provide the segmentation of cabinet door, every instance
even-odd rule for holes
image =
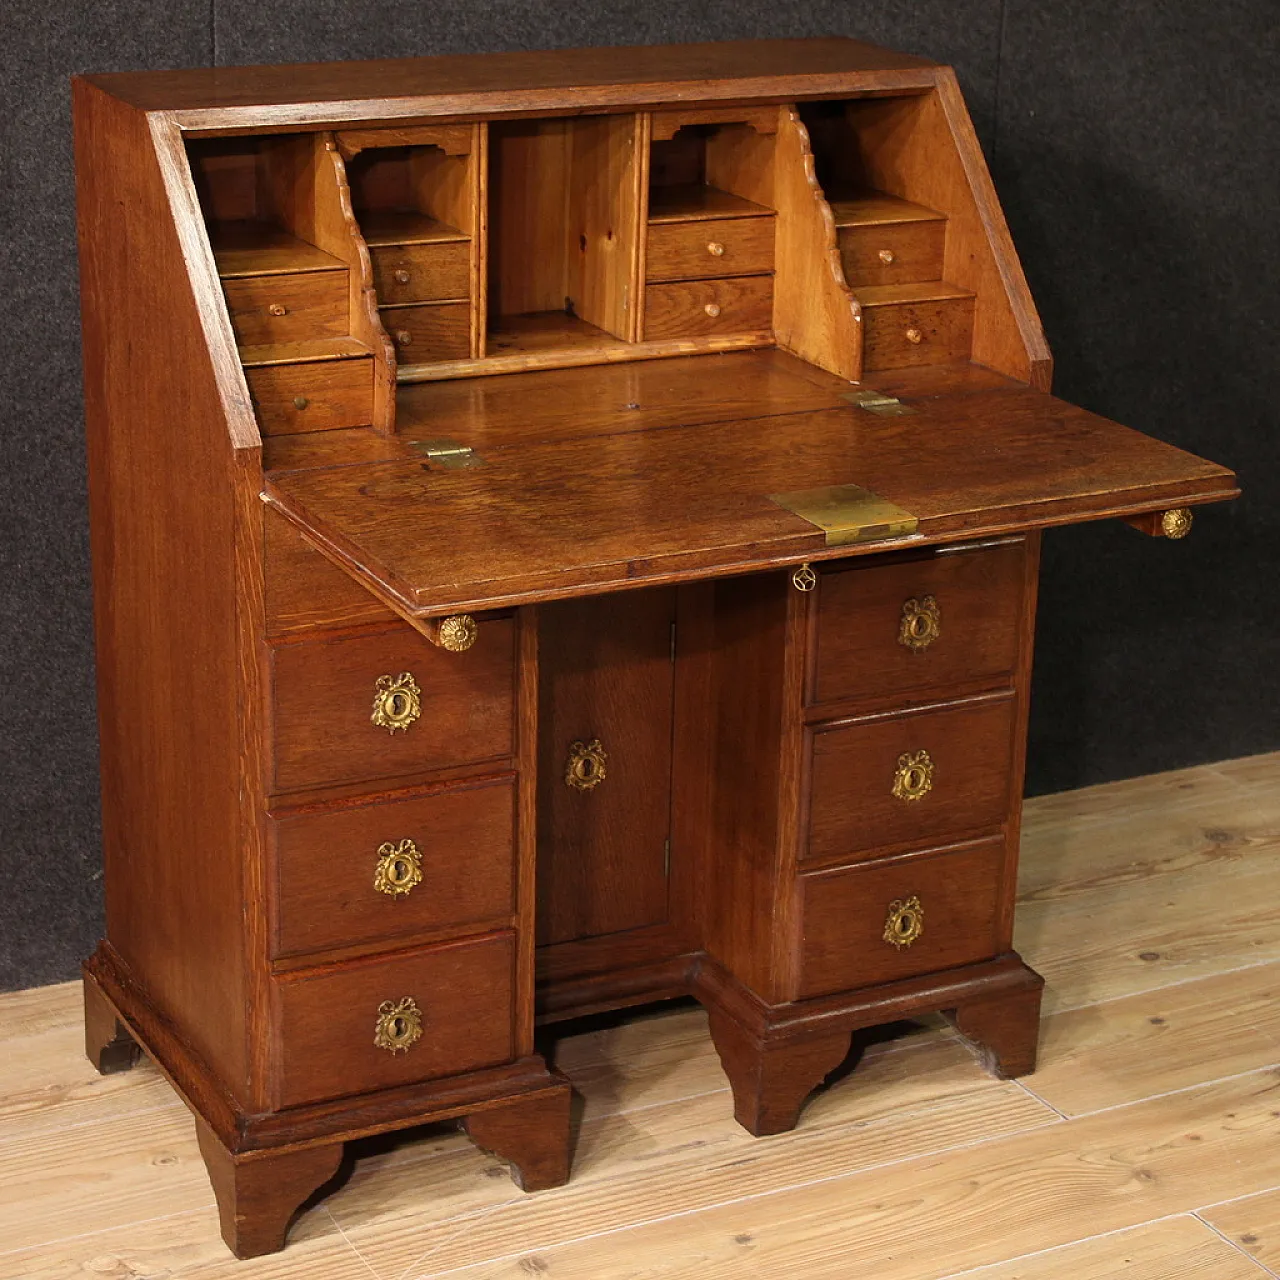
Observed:
[[[668,843],[670,834],[674,665],[672,653],[676,595],[672,588],[628,592],[543,606],[540,610],[539,644],[538,943],[544,945],[612,934],[666,921],[668,914]],[[597,741],[603,753],[603,775],[597,762],[578,766],[574,784],[566,779],[575,743],[587,748]]]

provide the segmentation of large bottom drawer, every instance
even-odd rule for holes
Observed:
[[[505,933],[276,980],[274,992],[280,1035],[279,1106],[290,1106],[414,1083],[502,1063],[513,1056],[514,934]]]

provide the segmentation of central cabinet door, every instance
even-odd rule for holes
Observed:
[[[539,700],[537,942],[541,946],[619,933],[667,921],[673,730],[675,589],[633,591],[542,606],[539,611]]]

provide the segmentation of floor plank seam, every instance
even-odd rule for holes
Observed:
[[[1037,1093],[1019,1078],[1011,1081],[1029,1097],[1053,1111],[1062,1121],[1069,1121],[1072,1117],[1063,1111],[1046,1098]]]
[[[344,1242],[376,1280],[385,1280],[381,1275],[351,1240],[342,1226],[330,1209],[328,1205],[322,1205],[323,1210]]]
[[[1248,1069],[1212,1079],[1199,1081],[1186,1085],[1088,1111],[1084,1111],[1067,1116],[1068,1120],[1079,1120],[1093,1117],[1176,1096],[1181,1094],[1225,1084],[1251,1076],[1278,1073],[1280,1068],[1277,1064],[1269,1064],[1265,1066]]]
[[[142,1116],[169,1111],[190,1115],[185,1106],[179,1099],[174,1098],[171,1102],[97,1118],[67,1123],[57,1123],[47,1131],[55,1135],[61,1135],[80,1129],[134,1119]],[[39,1108],[13,1116],[0,1117],[0,1131],[12,1125],[16,1128],[13,1136],[40,1137],[43,1131],[37,1126],[24,1134],[19,1126],[20,1122],[32,1116],[48,1115],[48,1109]]]
[[[1241,1245],[1226,1235],[1210,1222],[1203,1218],[1200,1213],[1193,1211],[1192,1215],[1207,1228],[1237,1252],[1251,1262],[1265,1275],[1275,1280],[1280,1280],[1276,1273],[1251,1254]]]
[[[426,1262],[431,1256],[450,1246],[470,1224],[499,1210],[521,1203],[523,1197],[514,1197],[450,1219],[445,1219],[441,1222],[459,1224],[455,1231],[409,1263],[400,1274],[397,1280],[410,1280],[412,1274],[416,1274],[420,1280],[429,1280],[430,1276],[437,1273],[419,1273],[415,1270]],[[460,1267],[449,1270],[463,1270],[480,1263],[473,1259]],[[494,1259],[484,1259],[479,1261],[491,1261]]]
[[[1240,1195],[1200,1206],[1194,1211],[1198,1214],[1211,1212],[1213,1210],[1240,1203],[1246,1200],[1260,1196],[1280,1193],[1280,1185],[1274,1185],[1254,1189]]]
[[[216,1212],[216,1205],[212,1200],[205,1204],[148,1218],[127,1222],[118,1222],[91,1231],[53,1238],[8,1249],[0,1250],[0,1258],[17,1254],[66,1244],[79,1240],[87,1239],[125,1228],[134,1228],[199,1213]]]

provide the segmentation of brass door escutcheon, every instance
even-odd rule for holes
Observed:
[[[421,690],[410,673],[404,672],[397,676],[383,675],[377,679],[371,721],[376,726],[386,728],[392,734],[398,730],[406,730],[421,716]]]
[[[940,636],[940,609],[933,595],[909,598],[903,605],[897,642],[913,652],[921,652]]]
[[[588,742],[576,741],[571,744],[565,774],[566,784],[580,791],[591,791],[605,779],[607,771],[607,755],[599,739],[593,739]]]
[[[423,1013],[412,997],[405,997],[398,1001],[385,1001],[378,1007],[374,1041],[375,1046],[392,1053],[407,1052],[422,1036]]]
[[[898,758],[892,791],[894,796],[905,801],[916,801],[922,798],[931,790],[935,766],[926,750],[902,753]]]
[[[398,843],[386,842],[380,845],[377,851],[378,855],[374,878],[375,891],[397,898],[407,894],[422,881],[421,853],[413,840],[406,837]]]
[[[890,902],[882,939],[901,950],[908,948],[922,935],[924,926],[922,904],[917,896],[913,895],[911,897]]]

